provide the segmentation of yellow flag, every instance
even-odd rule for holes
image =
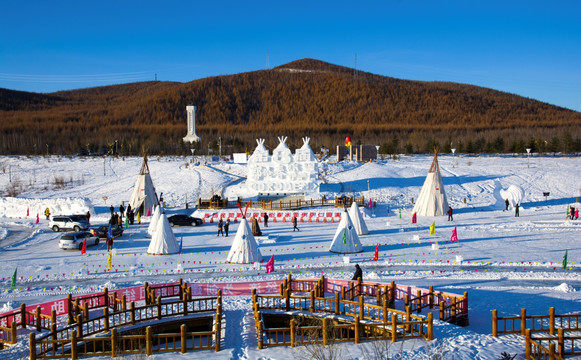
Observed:
[[[140,225],[141,223],[141,221],[140,214],[141,213],[137,212],[137,221]]]
[[[110,251],[107,262],[108,270],[111,270],[112,268],[112,254]]]
[[[435,235],[435,220],[430,226],[429,235]]]

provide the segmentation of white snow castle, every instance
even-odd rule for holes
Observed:
[[[192,143],[194,142],[198,142],[202,139],[196,134],[196,106],[192,105],[186,105],[187,117],[187,135],[183,139],[184,142],[188,142]]]
[[[296,150],[294,156],[286,144],[287,137],[279,137],[279,144],[273,151],[272,157],[264,146],[264,139],[257,139],[258,145],[248,160],[248,174],[246,183],[249,190],[255,191],[260,194],[282,195],[285,194],[296,194],[310,192],[318,190],[318,162],[309,144],[310,138],[306,137],[302,139],[304,144],[301,148]]]

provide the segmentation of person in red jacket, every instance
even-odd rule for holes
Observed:
[[[450,206],[447,212],[448,216],[448,221],[453,221],[453,210]]]

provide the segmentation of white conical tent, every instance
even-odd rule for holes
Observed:
[[[172,229],[168,220],[165,213],[161,213],[158,221],[157,226],[150,243],[147,253],[151,255],[161,255],[174,254],[179,252],[179,245],[173,233]]]
[[[159,219],[161,214],[161,209],[160,211],[161,206],[156,206],[152,217],[151,218],[149,226],[147,231],[150,236],[153,236],[156,230]]]
[[[437,158],[437,152],[436,152],[428,174],[412,211],[412,213],[415,213],[420,216],[442,216],[447,214],[448,208],[448,204]]]
[[[143,215],[147,215],[149,209],[153,212],[153,207],[159,203],[157,195],[150,174],[147,159],[145,155],[140,172],[136,181],[129,203],[134,212],[139,212]]]
[[[349,211],[349,215],[355,228],[358,235],[367,235],[369,232],[365,222],[361,214],[359,207],[355,201],[353,201],[352,205]]]
[[[241,221],[236,234],[230,250],[228,253],[227,262],[232,263],[244,264],[262,261],[262,256],[257,243],[248,224],[247,220],[243,217]]]
[[[363,252],[363,247],[360,241],[354,226],[347,211],[344,211],[335,234],[332,242],[330,246],[329,251],[336,253],[344,253],[342,254]]]

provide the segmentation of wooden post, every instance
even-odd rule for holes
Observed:
[[[71,337],[70,342],[71,342],[71,346],[70,350],[71,360],[76,360],[77,358],[77,335],[75,330],[74,329],[71,333]]]
[[[357,280],[357,287],[358,295],[361,295],[362,293],[362,280],[360,276]]]
[[[391,281],[391,285],[390,302],[389,306],[391,307],[395,307],[396,288],[395,282],[393,281]]]
[[[388,315],[388,307],[386,302],[383,302],[382,306],[383,316],[383,320],[384,324],[387,323]]]
[[[183,292],[184,294],[183,287],[183,279],[181,278],[179,278],[178,283],[179,293],[179,297],[180,299],[183,298]]]
[[[36,360],[36,334],[34,333],[30,333],[29,336],[29,359],[32,360]]]
[[[182,354],[187,352],[187,339],[186,334],[187,326],[184,324],[183,323],[180,327],[180,338],[181,352]]]
[[[549,334],[551,335],[555,335],[555,309],[554,307],[550,307],[549,310]]]
[[[126,294],[122,295],[122,310],[126,311],[127,309],[126,295],[124,295]]]
[[[109,311],[108,307],[104,307],[103,309],[104,321],[104,330],[107,331],[109,330]]]
[[[12,344],[16,344],[17,342],[17,326],[15,321],[14,320],[11,324],[11,330],[10,328],[11,336],[10,343]]]
[[[291,293],[290,289],[287,289],[285,293],[285,309],[286,311],[290,311],[290,293]]]
[[[112,328],[111,331],[111,357],[113,358],[117,356],[117,337],[116,328]]]
[[[56,324],[56,310],[52,309],[54,310],[51,310],[51,324]]]
[[[323,344],[324,346],[328,345],[328,326],[327,322],[328,322],[327,318],[322,318],[322,328]]]
[[[222,290],[220,289],[218,289],[217,294],[217,308],[218,306],[221,307],[222,305]]]
[[[82,338],[83,336],[83,326],[82,328],[83,320],[83,315],[81,314],[80,313],[77,317],[77,333],[79,338]]]
[[[340,306],[339,293],[335,293],[335,303],[334,301],[335,307],[335,314],[339,315],[340,313]]]
[[[186,316],[188,315],[188,307],[187,292],[184,292],[181,296],[182,303],[183,309],[183,315]]]
[[[133,326],[135,323],[135,305],[134,301],[131,301],[130,304],[130,321]]]
[[[35,311],[35,317],[36,327],[36,331],[39,332],[41,331],[41,315],[40,310],[41,312],[40,306],[37,306],[36,310]]]
[[[20,323],[22,328],[26,328],[26,304],[24,303],[22,303],[20,307],[20,317],[21,315]]]
[[[148,282],[144,282],[144,290],[145,300],[145,304],[147,305],[151,304],[149,303],[148,294],[148,289],[149,285]]]
[[[191,287],[189,288],[187,288],[186,293],[187,291],[187,295],[188,301],[191,301],[192,299],[192,291]]]
[[[263,349],[262,327],[262,321],[258,321],[257,324],[257,329],[258,345],[258,349]],[[292,333],[293,326],[292,321],[294,321],[295,320],[291,320],[291,348],[293,345],[293,341],[292,337],[293,331]]]
[[[555,360],[555,344],[552,342],[550,342],[549,345],[549,360]]]
[[[433,315],[432,313],[428,313],[428,318],[427,316],[428,322],[428,329],[427,340],[430,341],[433,339]]]
[[[521,329],[521,335],[525,335],[526,325],[526,310],[525,308],[521,308],[521,325],[520,323]]]
[[[492,313],[492,335],[493,337],[497,337],[498,335],[498,326],[497,322],[498,318],[497,310],[493,308]]]
[[[352,301],[353,301],[355,292],[354,284],[355,283],[351,282],[349,284],[349,300]]]
[[[463,325],[468,325],[468,292],[464,292],[463,307],[463,313],[465,324]]]
[[[395,343],[397,340],[397,313],[393,312],[395,313],[392,313],[391,322],[391,339],[392,343]]]
[[[67,325],[68,324],[72,324],[74,320],[73,319],[73,307],[72,294],[69,293],[67,296],[68,317]]]
[[[89,303],[84,301],[82,309],[83,311],[83,315],[85,319],[89,319]]]
[[[346,293],[345,286],[341,286],[341,297],[342,299],[346,299]]]
[[[526,329],[525,334],[526,334],[525,339],[525,359],[529,359],[531,356],[531,331],[530,329]]]
[[[421,311],[422,302],[421,301],[422,298],[421,297],[422,295],[421,290],[417,290],[416,297],[417,295],[417,313],[420,313]]]
[[[404,296],[404,306],[409,306],[409,296],[410,295],[406,294]]]
[[[104,291],[104,295],[103,293],[104,299],[104,306],[107,307],[109,306],[108,287],[107,289],[105,286]]]
[[[354,338],[355,336],[354,342],[355,344],[359,344],[360,340],[360,321],[358,316],[355,316],[354,333]]]
[[[157,319],[160,320],[161,320],[162,316],[161,305],[161,297],[157,297]]]
[[[405,308],[406,316],[406,317],[405,321],[408,322],[408,325],[406,326],[406,330],[407,332],[411,332],[412,328],[411,330],[412,325],[410,324],[409,323],[410,322],[411,318],[411,306],[410,308],[409,306]]]
[[[51,326],[51,340],[55,341],[56,343],[57,337],[57,327],[56,323],[52,323]],[[58,346],[59,345],[55,343],[54,349],[57,350]]]
[[[315,311],[315,294],[313,290],[311,290],[310,293],[310,309],[309,309],[311,313],[314,313]]]
[[[147,326],[146,329],[146,354],[147,356],[151,356],[153,353],[152,349],[153,343],[153,338],[152,333],[151,326]]]
[[[220,303],[217,307],[216,321],[215,328],[215,352],[219,352],[221,349],[221,322],[222,306]]]
[[[291,347],[295,347],[296,345],[296,320],[292,319],[290,322],[290,337]]]
[[[112,293],[112,303],[113,311],[116,312],[117,312],[118,306],[117,298],[117,294],[114,290]]]
[[[279,294],[280,296],[284,296],[284,280],[283,283],[280,284]],[[255,290],[254,288],[253,291]]]
[[[325,279],[324,275],[321,275],[320,282],[320,290],[319,297],[325,297]]]
[[[560,357],[564,358],[565,356],[564,351],[565,353],[564,344],[564,330],[563,328],[559,328],[558,331],[558,352]]]
[[[364,319],[364,297],[365,296],[361,295],[359,297],[359,315],[360,319]]]
[[[434,293],[433,290],[433,286],[429,286],[429,293],[428,304],[430,309],[433,309],[434,301],[433,297]]]

